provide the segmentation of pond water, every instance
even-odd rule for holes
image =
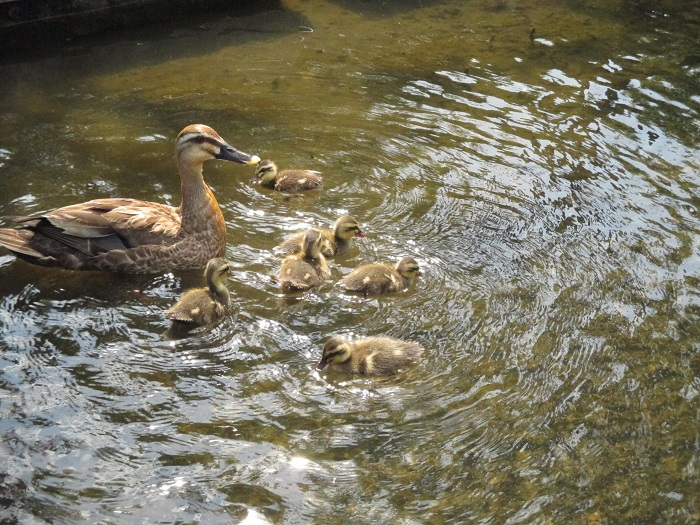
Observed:
[[[251,186],[252,167],[209,161],[204,171],[226,217],[233,313],[206,334],[168,341],[163,313],[187,287],[202,285],[200,271],[133,277],[40,268],[0,251],[0,517],[3,523],[541,524],[696,523],[700,520],[700,216],[700,89],[700,2],[451,0],[399,2],[290,0],[241,13],[216,11],[188,21],[74,41],[0,62],[0,216],[36,213],[93,198],[125,196],[179,205],[179,183],[173,156],[174,137],[187,124],[205,122],[240,150],[275,160],[282,168],[303,167],[323,172],[324,190],[292,198]],[[367,234],[348,255],[331,262],[332,279],[315,291],[286,298],[273,279],[281,261],[272,250],[288,234],[307,227],[328,225],[344,212],[356,216]],[[371,379],[315,371],[324,340],[333,335],[388,335],[418,342],[427,350],[419,365],[393,378]],[[361,262],[395,261],[408,254],[418,260],[424,274],[409,291],[371,300],[342,292],[335,283]]]

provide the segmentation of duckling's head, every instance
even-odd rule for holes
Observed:
[[[267,159],[259,162],[256,168],[255,174],[251,182],[254,183],[258,182],[264,186],[268,185],[276,179],[278,169],[276,164],[271,160]]]
[[[216,159],[226,160],[244,164],[255,164],[259,162],[259,157],[249,155],[237,150],[230,145],[214,130],[210,127],[202,124],[194,124],[186,127],[180,132],[176,140],[176,155],[179,160],[194,164],[200,164],[207,160]]]
[[[408,279],[412,281],[419,275],[419,265],[413,258],[409,257],[405,257],[398,262],[395,267],[398,273],[403,277]]]
[[[348,240],[354,237],[364,238],[365,236],[355,218],[344,214],[343,216],[339,217],[335,223],[334,229],[334,233],[336,237],[344,240]]]
[[[212,258],[207,264],[205,270],[205,278],[210,286],[214,285],[215,286],[224,282],[231,274],[229,263],[225,260],[221,258]]]
[[[321,370],[331,363],[341,363],[350,358],[351,352],[350,344],[345,340],[339,337],[331,337],[324,345],[322,352],[322,356],[316,367],[317,370]]]
[[[302,240],[301,247],[304,257],[315,259],[319,258],[321,255],[321,251],[323,239],[320,229],[313,229],[306,232]]]

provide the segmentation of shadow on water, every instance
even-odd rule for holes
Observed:
[[[366,17],[383,19],[401,14],[406,14],[438,3],[437,0],[386,0],[377,2],[366,0],[331,0],[332,3],[346,10],[351,11]]]
[[[28,59],[37,60],[43,57],[61,55],[74,56],[82,54],[87,50],[121,41],[149,42],[186,37],[196,31],[205,31],[212,20],[224,21],[218,30],[221,34],[237,34],[237,38],[255,38],[257,33],[281,33],[298,31],[309,24],[302,15],[285,10],[278,0],[268,0],[257,2],[206,0],[202,2],[149,0],[141,2],[124,2],[102,3],[97,0],[92,8],[88,3],[73,5],[69,3],[40,4],[29,2],[12,2],[0,4],[0,34],[5,44],[0,55],[8,63],[25,63]],[[204,53],[206,49],[192,47],[188,51]]]

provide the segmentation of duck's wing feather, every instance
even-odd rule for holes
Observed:
[[[9,250],[21,256],[25,256],[31,259],[42,260],[45,256],[43,253],[31,247],[30,242],[35,234],[30,230],[7,228],[0,228],[0,244]]]
[[[24,217],[13,217],[12,221],[38,231],[51,238],[83,252],[92,254],[113,249],[121,249],[146,244],[162,244],[164,236],[176,237],[180,229],[181,217],[178,208],[162,204],[123,198],[98,199],[57,209],[46,214]]]

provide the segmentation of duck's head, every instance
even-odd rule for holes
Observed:
[[[306,232],[301,243],[301,250],[304,256],[304,257],[315,259],[320,258],[323,239],[320,229],[313,229]]]
[[[344,240],[348,240],[354,237],[364,238],[365,236],[355,218],[347,215],[344,215],[339,217],[335,223],[334,229],[334,233],[336,237]]]
[[[328,364],[337,363],[341,363],[350,358],[351,352],[350,344],[345,340],[339,337],[332,337],[326,341],[322,350],[322,356],[316,367],[317,370],[323,370]]]
[[[269,184],[276,179],[278,169],[276,164],[271,160],[267,159],[259,162],[256,168],[255,174],[251,182],[254,183],[259,183],[264,186]]]
[[[205,278],[210,286],[214,285],[215,286],[223,283],[231,274],[229,263],[225,260],[221,258],[212,258],[207,264],[205,270]]]
[[[405,257],[398,262],[395,267],[398,273],[403,277],[408,279],[412,281],[415,280],[418,275],[420,275],[418,263],[414,259],[410,257]]]
[[[255,164],[259,162],[259,157],[239,151],[226,142],[215,130],[208,126],[201,124],[194,124],[186,127],[180,132],[176,140],[176,152],[177,158],[193,164],[202,163],[207,160],[215,159],[226,160],[244,164]]]

